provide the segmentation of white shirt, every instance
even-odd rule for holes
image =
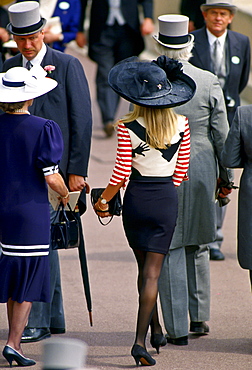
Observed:
[[[220,69],[217,74],[218,79],[222,88],[224,87],[226,78],[226,62],[225,47],[225,43],[227,34],[227,30],[225,30],[224,34],[219,37],[217,37],[211,33],[208,29],[206,29],[209,43],[210,45],[210,51],[211,57],[213,57],[215,44],[215,41],[218,39],[220,47],[222,54],[222,60]]]
[[[41,49],[35,58],[31,60],[32,67],[33,66],[38,65],[40,66],[43,59],[46,53],[47,49],[46,50],[46,46],[43,42],[43,44]],[[26,69],[26,64],[28,60],[23,56],[22,55],[23,61],[23,67],[25,67]]]
[[[209,43],[210,45],[210,49],[211,55],[213,54],[214,46],[214,44],[217,38],[219,40],[222,51],[222,53],[224,52],[225,48],[225,43],[227,34],[227,30],[225,30],[224,34],[222,36],[218,37],[217,37],[211,33],[208,29],[206,29]]]
[[[126,23],[121,11],[120,7],[121,3],[121,0],[109,0],[109,12],[106,24],[111,26],[112,25],[117,21],[119,25],[123,25]]]

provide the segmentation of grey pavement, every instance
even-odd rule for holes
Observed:
[[[101,226],[94,212],[88,195],[88,210],[82,218],[85,238],[93,306],[93,327],[90,327],[81,278],[77,250],[60,251],[62,282],[67,329],[67,333],[59,336],[81,339],[88,344],[87,369],[130,369],[136,366],[130,354],[130,350],[134,340],[138,300],[136,283],[137,267],[131,250],[128,246],[124,234],[120,217],[115,217],[108,226]],[[224,224],[224,241],[222,249],[226,257],[225,261],[210,261],[211,271],[211,307],[210,334],[200,337],[189,334],[189,346],[176,346],[169,344],[161,348],[159,356],[149,344],[149,334],[147,340],[147,348],[157,362],[155,370],[189,370],[193,369],[214,370],[252,370],[252,332],[250,324],[252,318],[250,286],[248,272],[239,267],[236,256],[237,191],[233,191]],[[114,163],[116,148],[116,137],[105,138],[101,125],[99,113],[95,100],[95,88],[94,81],[95,65],[87,57],[72,50],[67,50],[81,59],[89,81],[93,105],[94,128],[88,181],[91,187],[106,187]],[[38,362],[32,369],[41,369],[41,342],[22,345],[25,355],[33,358]],[[5,305],[0,306],[0,349],[4,346],[7,335],[7,322]],[[120,116],[127,112],[128,104],[122,100],[118,114]],[[7,368],[7,362],[0,355],[0,368]],[[235,170],[235,184],[239,182],[240,170]]]

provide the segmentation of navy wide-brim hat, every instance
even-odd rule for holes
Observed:
[[[108,83],[115,92],[125,99],[134,104],[146,107],[155,108],[170,108],[184,104],[193,98],[196,90],[196,85],[193,79],[182,72],[182,64],[177,61],[161,55],[156,61],[141,61],[136,57],[130,57],[116,64],[110,71],[108,78]]]

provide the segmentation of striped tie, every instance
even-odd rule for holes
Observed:
[[[215,74],[218,74],[219,71],[221,66],[222,58],[222,52],[221,45],[218,39],[217,38],[214,44],[213,60],[214,64],[214,70]]]
[[[26,64],[26,68],[29,70],[33,67],[32,63],[28,60]]]

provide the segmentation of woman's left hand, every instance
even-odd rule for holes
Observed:
[[[99,200],[98,201],[94,206],[95,207],[93,207],[96,214],[102,218],[111,216],[109,212],[109,208],[108,204],[104,205],[101,204]]]

